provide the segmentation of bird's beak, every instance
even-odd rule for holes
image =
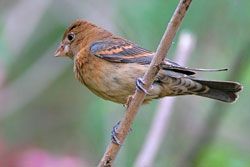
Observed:
[[[63,44],[62,42],[59,47],[57,49],[54,56],[57,57],[62,57],[66,56],[66,54],[68,51],[68,46]]]

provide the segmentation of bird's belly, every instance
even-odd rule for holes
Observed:
[[[106,64],[101,66],[101,68],[96,68],[91,70],[87,70],[87,72],[83,73],[84,84],[94,93],[104,99],[119,103],[125,104],[128,96],[133,94],[135,89],[135,83],[137,78],[142,76],[143,75],[146,68],[145,66],[141,66],[137,64],[133,64],[111,63],[107,62]]]

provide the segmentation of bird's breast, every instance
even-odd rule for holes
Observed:
[[[135,88],[135,84],[136,78],[141,77],[144,73],[147,67],[133,63],[117,63],[109,62],[100,58],[98,58],[92,55],[87,56],[89,57],[84,57],[76,59],[74,63],[74,67],[75,75],[77,79],[88,87],[92,92],[101,97],[105,99],[120,103],[126,103],[127,96],[133,94]]]

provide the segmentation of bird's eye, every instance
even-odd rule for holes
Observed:
[[[70,33],[67,35],[67,39],[71,42],[75,39],[75,34],[74,33]]]

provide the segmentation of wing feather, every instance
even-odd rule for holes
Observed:
[[[98,57],[111,62],[122,63],[136,63],[144,65],[145,64],[150,64],[154,55],[154,52],[152,52],[141,47],[129,41],[125,40],[121,38],[113,38],[111,39],[103,40],[95,42],[90,46],[90,53]],[[176,63],[170,60],[166,59],[162,62],[161,67],[162,69],[176,72],[188,75],[193,75],[197,72],[194,71],[221,71],[226,69],[197,69],[193,68],[183,67]]]
[[[94,55],[108,61],[124,63],[131,63],[148,64],[150,63],[154,54],[154,53],[139,46],[129,41],[123,40],[105,40],[101,41],[98,41],[94,43],[90,46],[90,52]]]

